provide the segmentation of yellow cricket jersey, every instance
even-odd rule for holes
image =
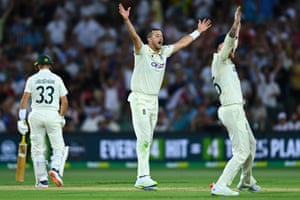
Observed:
[[[173,52],[174,46],[172,45],[163,45],[159,53],[155,53],[149,46],[144,44],[139,51],[134,53],[135,62],[132,76],[131,81],[131,89],[133,92],[137,92],[149,95],[158,95],[163,79],[166,67],[167,58],[171,56]]]

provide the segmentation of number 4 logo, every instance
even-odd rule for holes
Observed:
[[[217,160],[222,160],[224,157],[224,139],[220,138],[204,138],[203,143],[203,159],[206,160],[210,161]]]
[[[150,153],[151,159],[156,160],[163,160],[164,158],[163,151],[164,153],[164,145],[163,147],[164,142],[163,139],[154,139],[152,143],[151,150],[150,148]]]

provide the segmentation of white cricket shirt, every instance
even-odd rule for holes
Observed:
[[[57,110],[58,112],[60,105],[60,97],[63,96],[67,95],[68,92],[61,78],[47,69],[43,69],[31,76],[30,76],[26,82],[25,88],[25,92],[31,93],[31,106],[32,110]]]
[[[218,53],[214,53],[213,57],[212,66],[212,75],[213,83],[219,95],[220,104],[224,106],[234,104],[243,104],[243,98],[240,81],[234,64],[229,57],[228,57],[232,50],[233,49],[236,38],[232,38],[227,34],[224,41],[222,49]]]
[[[163,45],[159,53],[155,53],[148,45],[143,44],[143,45],[139,51],[134,53],[135,61],[134,68],[131,80],[131,89],[133,92],[137,92],[149,95],[158,95],[164,76],[166,65],[167,58],[171,56],[173,52],[174,46],[172,45]]]

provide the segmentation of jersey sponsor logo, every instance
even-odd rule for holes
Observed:
[[[158,69],[160,69],[164,68],[165,64],[163,63],[151,62],[151,67]]]

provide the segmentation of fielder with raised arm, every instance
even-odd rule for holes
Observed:
[[[49,175],[55,184],[59,187],[63,185],[63,181],[62,179],[65,162],[68,154],[68,149],[65,145],[62,132],[62,129],[65,124],[64,113],[65,115],[68,105],[67,90],[61,78],[49,70],[53,64],[51,58],[46,55],[40,55],[34,65],[38,68],[38,72],[28,78],[25,85],[25,89],[20,104],[18,129],[21,134],[26,134],[30,128],[31,152],[31,156],[33,161],[34,173],[36,180],[36,188],[48,188],[48,177],[46,165],[47,163],[45,156],[46,150],[46,145],[45,140],[47,135],[49,139],[52,150],[51,163],[51,170],[49,171]],[[29,128],[26,122],[26,106],[31,96],[31,111],[28,115]]]
[[[125,9],[122,4],[119,4],[119,12],[123,19],[133,43],[134,49],[134,68],[131,80],[131,92],[129,95],[128,100],[130,104],[133,126],[137,140],[136,146],[138,163],[137,172],[137,179],[134,187],[146,190],[150,188],[156,190],[157,182],[151,179],[149,163],[150,149],[152,143],[154,130],[157,122],[158,112],[158,95],[163,79],[166,67],[167,58],[176,52],[192,43],[192,41],[198,38],[202,32],[206,31],[211,26],[211,22],[209,19],[199,20],[197,28],[195,31],[185,36],[175,43],[171,45],[163,45],[164,40],[162,31],[158,27],[150,30],[147,36],[148,45],[143,43],[132,24],[129,18],[131,7]]]
[[[240,190],[247,189],[250,191],[256,192],[260,191],[260,187],[256,185],[256,181],[252,175],[252,166],[256,150],[256,141],[254,137],[245,114],[243,106],[243,97],[239,78],[234,64],[231,59],[234,57],[235,50],[237,48],[241,17],[241,9],[239,6],[235,13],[234,22],[229,32],[225,35],[218,36],[215,42],[215,47],[218,52],[213,54],[212,69],[212,77],[214,85],[218,93],[221,105],[218,111],[218,116],[226,128],[228,132],[232,145],[232,151],[233,157],[230,159],[225,167],[223,172],[216,183],[211,185],[211,194],[225,196],[237,196],[239,193],[230,189],[229,187],[240,169],[242,169],[241,179],[237,187]]]

